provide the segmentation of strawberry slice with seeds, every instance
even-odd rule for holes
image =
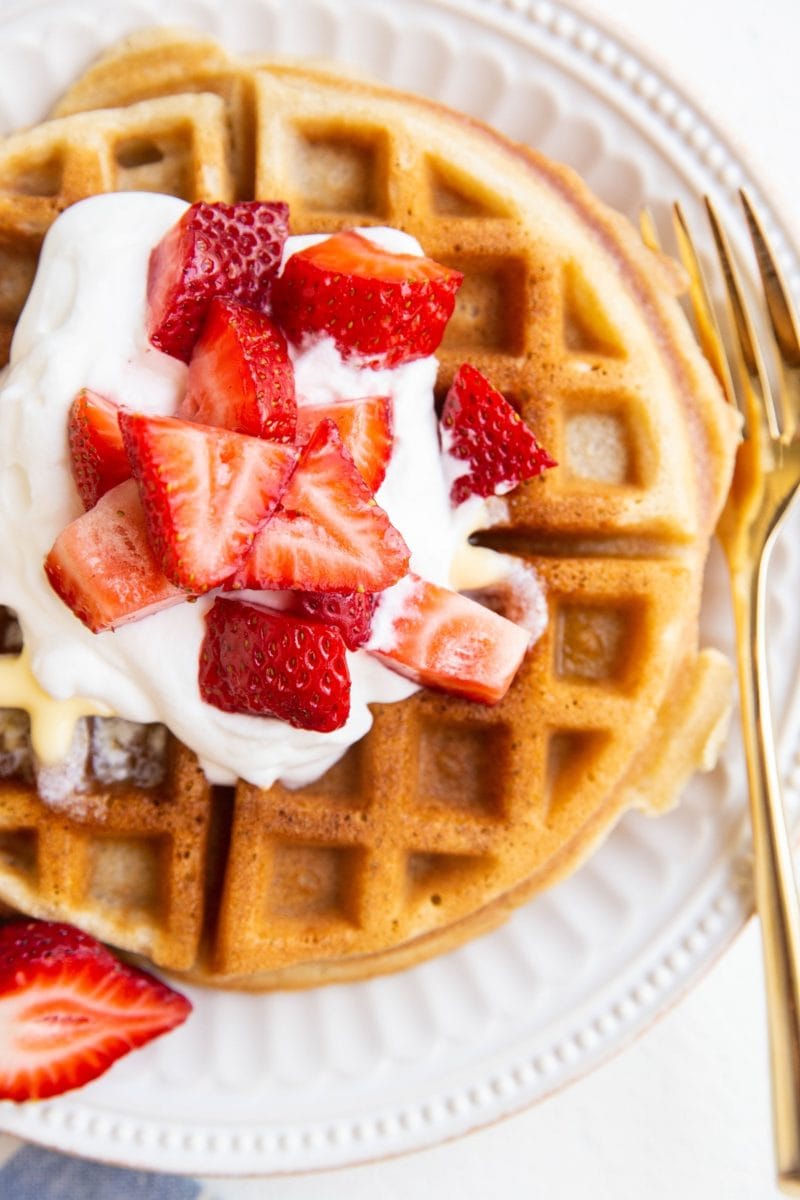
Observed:
[[[339,630],[348,649],[355,650],[362,646],[369,638],[377,598],[374,594],[363,592],[340,594],[296,591],[292,593],[292,611],[333,626]]]
[[[214,299],[209,304],[204,325],[190,362],[186,393],[176,415],[184,419],[278,442],[294,442],[297,416],[293,370],[284,336],[266,315],[226,299]]]
[[[44,569],[52,588],[77,617],[94,633],[104,632],[171,606],[187,598],[187,592],[176,587],[163,574],[148,541],[145,518],[135,481],[130,479],[104,494],[93,508],[72,522],[60,533],[45,560]]]
[[[451,501],[456,506],[472,495],[486,496],[506,494],[521,482],[532,478],[557,465],[544,449],[539,446],[534,435],[505,397],[473,366],[464,363],[457,371],[444,403],[440,425],[443,451],[452,458],[458,473],[451,486]]]
[[[299,444],[305,444],[323,419],[331,419],[336,424],[343,442],[370,490],[376,493],[384,479],[392,449],[392,407],[390,398],[385,396],[369,396],[350,400],[338,400],[328,404],[299,406],[297,414],[297,439]]]
[[[380,600],[371,638],[366,648],[389,667],[425,686],[491,705],[503,699],[522,661],[530,640],[528,631],[462,595],[430,583],[411,573]]]
[[[98,393],[85,388],[78,393],[71,407],[68,420],[68,435],[73,475],[85,509],[91,509],[107,491],[131,477],[131,471],[118,423],[118,406]]]
[[[202,325],[209,301],[215,296],[223,295],[260,310],[268,307],[270,286],[280,262],[288,230],[288,206],[281,202],[246,201],[232,205],[200,202],[192,205],[152,251],[149,263],[147,291],[148,309],[148,334],[153,346],[187,363]]]
[[[252,549],[229,587],[260,589],[295,589],[318,592],[379,592],[406,574],[410,553],[403,539],[373,497],[344,446],[333,421],[323,420],[305,447],[276,512],[255,539]]]
[[[344,641],[337,629],[319,622],[301,619],[248,602],[217,598],[206,616],[206,631],[200,654],[199,682],[202,699],[223,711],[275,717],[299,728],[329,733],[345,724],[349,711],[350,681]]]
[[[394,366],[432,354],[438,348],[455,304],[455,294],[463,279],[461,273],[422,256],[390,253],[356,231],[345,231],[291,255],[273,287],[272,305],[275,318],[293,343],[300,345],[307,335],[330,335],[344,356],[361,358],[365,364],[377,368]]]
[[[186,998],[147,973],[121,963],[95,939],[67,924],[22,920],[0,926],[0,1098],[19,1102],[44,1099],[84,1085],[104,1073],[119,1058],[183,1023],[193,1008]]]
[[[255,536],[276,507],[298,458],[296,448],[169,417],[158,417],[123,411],[119,417],[125,445],[140,491],[150,542],[163,572],[173,583],[197,593],[208,591],[236,572],[250,549]]]

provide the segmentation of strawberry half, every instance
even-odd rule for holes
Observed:
[[[398,586],[381,598],[373,635],[366,648],[389,667],[425,686],[488,704],[497,703],[506,693],[527,649],[530,637],[527,631],[464,596],[430,583],[410,573]]]
[[[384,480],[392,449],[392,407],[390,398],[385,396],[369,396],[351,400],[341,400],[319,405],[301,405],[297,412],[297,439],[299,444],[306,444],[322,419],[333,420],[345,445],[367,485],[374,494]]]
[[[183,1023],[193,1008],[187,999],[147,973],[122,964],[95,939],[67,924],[21,920],[0,927],[0,1098],[15,1101],[42,1099],[82,1086],[104,1073],[117,1059]]]
[[[409,558],[408,547],[364,482],[346,449],[332,420],[322,421],[302,452],[295,471],[281,499],[281,505],[256,538],[251,551],[230,586],[237,588],[296,589],[318,592],[379,592],[406,574]]]
[[[176,415],[184,419],[278,442],[294,442],[297,418],[293,370],[284,336],[266,315],[226,299],[214,299],[209,304],[204,325],[190,362],[186,393]]]
[[[294,591],[292,595],[292,611],[336,627],[341,634],[348,649],[355,651],[369,639],[377,598],[374,594],[363,592],[341,594]]]
[[[219,585],[240,567],[256,535],[276,507],[297,460],[298,451],[287,446],[172,418],[123,411],[119,417],[125,445],[140,492],[150,542],[163,572],[176,584],[199,594]]]
[[[257,309],[267,308],[270,286],[281,259],[283,247],[288,233],[288,206],[281,202],[246,201],[232,205],[200,202],[192,205],[153,250],[150,257],[147,288],[148,310],[148,334],[153,346],[188,363],[209,302],[215,296],[223,295]]]
[[[455,303],[455,294],[464,277],[458,272],[423,256],[390,253],[357,232],[345,230],[290,256],[272,290],[272,305],[275,318],[293,343],[300,344],[308,334],[331,335],[343,356],[360,358],[369,366],[380,368],[396,365],[432,354],[440,344]]]
[[[131,471],[118,423],[118,406],[94,391],[84,388],[78,393],[71,407],[68,420],[68,435],[73,475],[85,509],[91,509],[107,491],[131,477]]]
[[[52,588],[80,620],[95,634],[115,628],[185,600],[188,593],[173,585],[164,575],[150,547],[144,515],[136,482],[128,480],[105,494],[93,508],[72,522],[60,533],[45,560],[44,569]]]
[[[557,464],[538,444],[534,435],[503,395],[473,366],[464,363],[457,371],[444,403],[441,420],[442,445],[444,452],[454,458],[460,472],[451,487],[451,501],[456,506],[474,494],[485,497],[506,494],[521,482],[534,477]]]
[[[206,616],[206,632],[200,655],[199,683],[202,699],[223,711],[275,717],[298,728],[329,732],[345,724],[349,711],[350,681],[344,641],[336,628],[313,621],[300,619],[247,602],[217,598]]]

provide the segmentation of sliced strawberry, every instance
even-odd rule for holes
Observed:
[[[505,398],[478,370],[469,364],[463,364],[457,371],[444,403],[441,420],[442,444],[444,452],[452,457],[459,472],[451,487],[451,501],[455,506],[474,494],[485,496],[506,494],[521,482],[534,477],[557,464],[538,444],[532,432]]]
[[[297,414],[297,439],[299,444],[305,444],[323,419],[331,419],[336,424],[343,442],[370,490],[376,492],[384,479],[392,449],[392,409],[390,397],[369,396],[351,400],[338,400],[328,404],[299,406]]]
[[[107,491],[131,477],[131,471],[118,423],[118,407],[114,403],[95,392],[85,388],[78,393],[71,407],[68,422],[68,437],[71,454],[73,475],[85,509],[91,509]]]
[[[247,554],[255,536],[276,507],[297,460],[298,451],[287,446],[173,418],[122,411],[119,422],[144,508],[149,539],[162,570],[175,583],[200,594],[211,589],[236,572]]]
[[[202,699],[224,711],[276,717],[298,728],[328,732],[345,725],[349,711],[350,681],[344,642],[338,630],[318,622],[300,619],[247,602],[217,598],[206,616],[207,628],[200,655],[199,683]]]
[[[345,231],[290,256],[273,287],[272,300],[274,316],[292,342],[299,345],[309,333],[330,335],[343,355],[361,358],[371,367],[393,366],[432,354],[440,343],[455,303],[455,294],[464,276],[426,257],[404,254],[392,254],[355,231]]]
[[[377,598],[374,594],[363,592],[340,594],[297,591],[292,593],[292,611],[336,627],[340,632],[349,650],[356,650],[369,639]]]
[[[193,204],[167,233],[151,253],[147,287],[148,309],[148,334],[153,346],[188,363],[211,297],[222,295],[257,309],[267,308],[271,282],[279,265],[288,230],[288,206],[281,202],[246,201],[232,205],[202,202]]]
[[[255,540],[253,548],[230,586],[238,588],[295,589],[319,592],[377,592],[391,585],[406,573],[409,557],[407,544],[374,499],[344,447],[333,421],[323,421],[307,444],[281,500],[281,505]]]
[[[526,652],[530,635],[527,631],[464,596],[432,584],[410,573],[406,579],[380,599],[373,628],[374,632],[366,648],[389,667],[423,685],[488,704],[495,704],[505,695]]]
[[[51,1097],[84,1085],[104,1073],[117,1059],[183,1023],[193,1008],[188,1000],[151,975],[121,963],[95,939],[67,924],[16,919],[0,928],[0,1098],[21,1101]]]
[[[514,555],[506,557],[506,568],[500,577],[479,587],[465,590],[461,593],[528,631],[532,645],[541,635],[548,624],[548,606],[546,592],[540,577],[532,563]]]
[[[191,358],[186,394],[176,414],[184,419],[278,442],[295,442],[296,408],[293,370],[284,336],[266,315],[226,299],[215,299],[210,302],[202,331]]]
[[[44,569],[53,589],[78,618],[94,633],[115,628],[187,599],[187,593],[173,585],[162,572],[149,544],[144,515],[136,483],[129,479],[105,494],[93,508],[69,524],[59,535],[45,560]]]

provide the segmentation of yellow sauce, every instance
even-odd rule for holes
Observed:
[[[70,750],[77,720],[90,715],[112,716],[108,707],[90,699],[75,697],[65,700],[57,700],[43,690],[33,675],[27,651],[23,649],[18,656],[0,656],[0,707],[23,709],[29,713],[31,724],[31,741],[36,755],[43,764],[51,765],[63,760]]]

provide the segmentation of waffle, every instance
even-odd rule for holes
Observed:
[[[550,621],[504,701],[492,709],[424,690],[398,704],[375,706],[372,730],[317,782],[302,788],[210,787],[191,753],[168,734],[147,786],[104,770],[110,728],[104,717],[89,718],[78,783],[54,805],[39,799],[23,715],[5,715],[5,776],[0,782],[0,900],[36,916],[69,919],[118,947],[205,983],[254,988],[295,987],[360,978],[410,965],[496,925],[518,904],[574,869],[628,807],[657,812],[671,804],[694,769],[712,764],[729,705],[731,672],[721,655],[696,645],[703,566],[732,467],[737,427],[674,299],[681,282],[675,266],[644,249],[629,224],[600,204],[573,173],[438,105],[315,65],[234,61],[206,39],[162,31],[139,36],[107,55],[70,89],[47,122],[0,143],[0,311],[6,343],[27,293],[43,234],[58,212],[81,197],[117,188],[166,191],[190,200],[287,199],[294,233],[387,223],[415,234],[430,255],[466,276],[440,355],[439,398],[462,361],[472,361],[511,399],[561,466],[513,493],[501,520],[479,540],[531,563],[546,590]],[[5,614],[6,648],[15,654],[13,619]]]

